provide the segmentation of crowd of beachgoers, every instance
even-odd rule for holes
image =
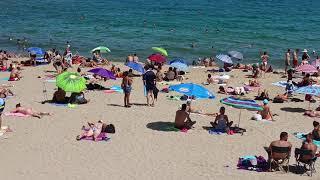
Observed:
[[[137,54],[129,54],[122,64],[114,63],[106,58],[110,50],[101,46],[92,50],[92,57],[86,57],[79,55],[73,55],[71,45],[68,44],[63,52],[53,49],[45,51],[34,48],[28,49],[29,57],[17,60],[16,54],[0,50],[0,70],[6,72],[10,72],[7,82],[19,81],[24,78],[24,69],[42,65],[55,69],[46,76],[56,83],[57,87],[51,97],[44,100],[41,104],[50,103],[72,107],[76,105],[89,104],[92,102],[85,95],[91,91],[102,91],[106,93],[123,92],[123,108],[130,109],[133,104],[130,99],[135,95],[132,91],[134,84],[140,81],[144,86],[143,90],[146,98],[146,106],[156,108],[160,92],[166,94],[173,91],[180,93],[180,95],[173,95],[166,97],[170,100],[175,100],[183,102],[175,114],[172,128],[182,132],[191,131],[198,123],[191,119],[191,114],[213,117],[213,121],[209,122],[209,132],[215,134],[226,134],[230,135],[248,133],[246,129],[242,128],[228,117],[230,111],[226,111],[226,105],[241,109],[257,110],[252,114],[252,119],[259,121],[265,121],[274,122],[278,114],[274,114],[271,103],[280,103],[309,101],[309,107],[303,114],[313,118],[320,117],[320,106],[314,110],[310,109],[310,103],[315,103],[320,92],[317,78],[320,74],[320,59],[314,51],[310,56],[307,49],[303,50],[301,54],[299,49],[294,50],[288,49],[284,54],[284,71],[274,69],[269,61],[268,52],[261,53],[261,61],[253,64],[246,64],[241,61],[243,57],[229,55],[225,57],[220,56],[200,59],[190,64],[181,58],[174,58],[169,62],[166,50],[162,48],[152,48],[155,52],[144,61],[140,60]],[[260,171],[271,171],[276,170],[289,171],[289,161],[293,147],[288,138],[290,132],[279,132],[279,139],[271,142],[269,147],[265,147],[269,158],[264,159],[260,156],[245,156],[239,158],[238,168]],[[312,175],[315,171],[315,163],[320,154],[317,149],[318,141],[320,146],[320,126],[318,121],[314,120],[312,124],[314,129],[306,129],[304,134],[294,134],[298,138],[303,139],[301,147],[296,147],[294,154],[298,164],[302,163],[301,170]],[[107,140],[107,134],[116,132],[117,125],[110,124],[98,118],[97,122],[88,122],[86,126],[82,126],[82,132],[75,139],[79,141],[84,139],[96,141]],[[215,92],[225,97],[218,112],[206,112],[193,106],[194,101],[202,99],[214,99],[214,95],[206,88],[215,84]],[[50,112],[44,112],[25,106],[23,102],[18,102],[13,110],[8,111],[6,115],[41,118],[45,116],[55,116]],[[0,88],[1,120],[0,119],[1,134],[12,131],[2,123],[2,115],[9,97],[16,96],[15,92],[11,89],[12,84],[3,84]],[[262,85],[267,74],[274,74],[286,79],[273,85],[283,88],[283,92],[271,97],[267,87]],[[229,80],[233,78],[230,74],[235,71],[243,71],[243,79],[248,78],[247,82],[240,86],[230,84]],[[189,68],[197,69],[200,74],[205,69],[203,80],[201,84],[191,82],[187,79],[190,75]],[[121,79],[120,85],[110,88],[100,84],[114,79]],[[295,93],[305,94],[305,99],[299,99]],[[254,93],[255,99],[248,99],[246,95]],[[224,66],[219,66],[218,60],[222,62]],[[67,93],[72,93],[68,97]]]

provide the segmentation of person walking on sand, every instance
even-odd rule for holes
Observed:
[[[288,68],[290,65],[291,58],[290,55],[290,51],[291,53],[290,49],[288,49],[285,55],[285,75],[287,72]]]
[[[153,92],[156,86],[156,76],[154,72],[152,70],[151,66],[148,66],[148,65],[144,68],[147,70],[143,76],[143,80],[147,95],[147,102],[148,106],[154,106],[154,97]],[[150,101],[151,99],[151,103],[150,105]]]
[[[125,95],[124,96],[124,107],[130,108],[131,107],[130,104],[130,95],[132,88],[132,78],[127,75],[129,74],[126,70],[123,74],[123,77],[121,87],[122,88]]]
[[[297,50],[293,51],[293,68],[296,68],[298,65],[299,64],[298,59],[299,49],[295,49]]]
[[[30,108],[22,107],[20,103],[18,104],[16,104],[16,108],[13,110],[9,112],[14,113],[20,113],[26,115],[28,115],[39,118],[39,120],[42,116],[46,115],[49,116],[52,114],[45,112],[37,112],[33,110],[31,109],[33,108]]]

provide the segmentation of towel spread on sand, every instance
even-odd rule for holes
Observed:
[[[163,82],[159,82],[158,84],[163,85],[174,85],[181,84],[181,82],[175,81],[161,81]]]
[[[107,137],[107,133],[103,133],[105,132],[102,133],[101,132],[97,138],[98,141],[107,141],[111,139]],[[93,138],[91,137],[86,137],[84,138],[80,139],[82,140],[93,140]],[[86,129],[82,129],[85,131],[89,131],[89,128],[84,128]]]
[[[111,90],[104,90],[104,94],[105,92],[106,94],[118,92],[119,93],[123,93],[123,91],[121,87],[119,86],[113,86],[109,89]]]
[[[3,77],[5,78],[0,78],[0,81],[8,81],[9,79],[9,77]]]
[[[45,79],[45,82],[51,83],[55,83],[56,81],[56,79]]]
[[[288,84],[287,81],[280,81],[272,83],[272,85],[279,86],[280,87],[284,87],[284,89],[287,85]]]
[[[302,140],[306,140],[305,136],[304,135],[308,133],[301,133],[297,132],[297,133],[292,134],[297,138]],[[318,147],[320,147],[320,141],[313,140],[313,143]]]
[[[26,115],[21,113],[17,113],[5,112],[4,115],[7,116],[21,117],[28,117],[31,115]]]
[[[69,104],[55,103],[47,103],[54,106],[62,107],[75,108],[77,107],[77,104],[73,104],[67,103]]]

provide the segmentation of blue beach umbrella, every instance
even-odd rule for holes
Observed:
[[[240,109],[238,124],[238,126],[240,125],[241,115],[241,109],[245,109],[255,111],[261,111],[263,110],[262,106],[257,103],[255,102],[257,101],[246,99],[242,99],[232,96],[225,98],[220,100],[221,103],[235,108]]]
[[[169,86],[169,88],[171,91],[175,91],[179,93],[183,94],[187,96],[193,96],[199,99],[213,99],[216,97],[210,91],[202,86],[201,86],[197,84],[189,83],[184,83],[186,84],[182,84]]]
[[[237,51],[229,51],[228,54],[229,56],[238,60],[242,60],[243,58],[243,54]]]
[[[188,65],[185,64],[180,62],[173,62],[175,63],[171,63],[170,66],[174,67],[181,71],[187,71],[188,69]]]
[[[233,64],[232,60],[231,59],[228,55],[220,54],[216,56],[216,58],[225,63],[232,64]]]
[[[129,62],[125,64],[127,66],[134,70],[135,70],[143,74],[145,71],[144,67],[140,64],[135,62]]]
[[[318,96],[320,95],[320,87],[318,86],[305,86],[301,87],[295,90],[294,92],[301,94],[306,94]]]
[[[187,61],[181,58],[176,58],[172,60],[171,60],[169,64],[175,63],[178,62],[182,63],[187,65]]]
[[[44,55],[44,52],[41,48],[37,47],[31,47],[26,50],[31,54],[40,55]]]

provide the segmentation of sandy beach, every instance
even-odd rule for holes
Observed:
[[[24,67],[22,72],[23,78],[19,81],[14,82],[2,81],[1,84],[12,84],[15,96],[6,100],[6,106],[4,112],[8,112],[19,102],[38,111],[44,111],[54,113],[41,119],[28,117],[24,118],[3,116],[3,125],[9,126],[14,132],[7,133],[0,137],[0,149],[1,159],[0,172],[2,179],[16,180],[21,179],[73,179],[188,179],[269,179],[311,179],[307,175],[301,176],[290,172],[286,174],[281,172],[254,172],[243,170],[238,170],[236,165],[240,156],[249,155],[260,155],[267,158],[267,154],[263,148],[269,145],[271,141],[279,139],[279,133],[286,130],[289,134],[289,141],[293,144],[293,148],[301,146],[301,141],[293,136],[293,132],[309,132],[313,129],[312,124],[314,119],[302,115],[304,111],[308,106],[307,102],[275,104],[270,104],[272,112],[279,115],[275,117],[275,122],[262,122],[251,120],[253,111],[241,110],[241,127],[248,131],[242,135],[211,135],[202,126],[210,126],[209,122],[214,120],[213,117],[192,114],[191,119],[197,121],[194,128],[186,133],[160,130],[162,126],[174,121],[175,112],[183,102],[168,100],[165,96],[177,94],[173,92],[167,93],[160,93],[155,107],[145,107],[146,100],[143,93],[143,86],[141,77],[134,78],[131,96],[132,108],[123,108],[123,94],[119,93],[106,94],[101,91],[90,91],[85,93],[90,102],[84,105],[79,105],[74,108],[60,107],[49,104],[40,104],[44,99],[43,87],[46,86],[48,97],[50,99],[56,87],[54,83],[44,82],[45,75],[50,73],[44,72],[54,70],[52,65],[44,66]],[[81,127],[89,121],[94,122],[99,120],[114,124],[116,128],[116,134],[107,134],[111,139],[105,142],[81,141],[76,141],[76,137],[81,131]],[[227,95],[217,94],[219,85],[209,85],[205,87],[212,91],[216,97],[214,100],[197,100],[193,103],[197,109],[212,113],[217,112],[222,105],[219,100]],[[259,79],[263,84],[262,89],[267,88],[272,98],[285,90],[270,83],[286,79],[277,74],[268,73],[264,78]],[[186,82],[203,83],[206,79],[207,73],[205,68],[190,68]],[[242,85],[249,80],[245,75],[251,72],[245,73],[238,69],[228,73],[232,77],[227,83],[234,86]],[[225,105],[228,117],[237,124],[240,110]],[[109,80],[102,84],[108,87],[121,84],[121,79]],[[0,72],[0,78],[9,77],[9,72]],[[253,91],[245,96],[253,99],[257,92]],[[290,166],[295,164],[294,153],[292,152]],[[310,108],[315,109],[318,104],[313,102]],[[313,179],[320,179],[319,174],[314,174]],[[304,95],[294,95],[302,100]],[[120,65],[123,70],[128,70],[128,68]],[[159,85],[159,90],[165,85]],[[76,71],[75,67],[70,71]],[[319,169],[318,163],[315,169]]]

